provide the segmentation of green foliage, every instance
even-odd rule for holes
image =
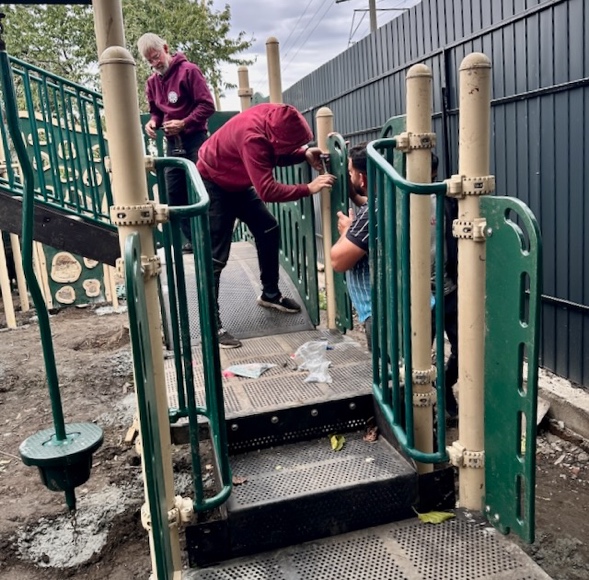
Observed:
[[[213,9],[213,0],[123,0],[122,4],[127,46],[137,60],[138,90],[142,109],[146,110],[144,94],[144,84],[151,71],[148,66],[138,54],[136,44],[139,37],[146,32],[154,32],[166,40],[172,53],[178,50],[183,51],[189,59],[200,67],[213,90],[219,93],[228,88],[232,88],[236,85],[223,80],[220,68],[223,63],[239,65],[252,63],[237,56],[251,46],[253,38],[247,39],[243,30],[235,37],[229,37],[231,14],[229,4],[221,11]],[[5,37],[9,54],[72,81],[100,91],[100,84],[92,8],[84,5],[5,5]]]

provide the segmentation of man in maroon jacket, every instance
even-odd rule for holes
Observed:
[[[146,82],[146,93],[151,115],[145,126],[145,133],[152,138],[156,137],[155,129],[163,128],[167,141],[167,155],[184,157],[196,163],[199,149],[207,137],[207,120],[214,113],[215,109],[211,94],[201,70],[194,64],[188,61],[183,53],[178,52],[172,56],[165,41],[156,34],[146,33],[138,41],[138,50],[155,71]],[[166,169],[166,184],[169,205],[188,205],[185,173],[178,169]],[[190,222],[184,219],[180,226],[187,239],[191,240]],[[192,249],[189,243],[184,249]]]
[[[259,104],[232,118],[210,137],[200,149],[197,166],[210,197],[209,219],[210,223],[220,348],[237,348],[242,344],[222,327],[219,315],[218,302],[220,274],[228,261],[235,219],[239,219],[248,226],[256,242],[262,290],[258,305],[289,313],[300,312],[300,306],[291,299],[283,296],[278,286],[279,276],[279,225],[263,202],[290,202],[312,195],[333,184],[335,177],[329,174],[320,175],[308,184],[287,185],[276,182],[272,170],[277,166],[286,166],[306,161],[317,169],[321,170],[320,149],[305,147],[314,138],[303,116],[293,106],[278,104]]]

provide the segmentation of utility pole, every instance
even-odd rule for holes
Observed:
[[[370,29],[370,33],[374,33],[377,29],[377,23],[376,4],[376,0],[369,0],[369,11]]]

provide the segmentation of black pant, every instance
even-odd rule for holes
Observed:
[[[186,135],[181,134],[176,138],[172,137],[167,139],[167,156],[176,157],[181,157],[192,161],[196,164],[199,149],[208,136],[204,130]],[[188,192],[185,172],[176,168],[167,168],[165,171],[165,178],[168,197],[168,204],[171,206],[179,206],[188,205]],[[190,241],[192,240],[190,224],[190,220],[186,218],[181,221],[181,229],[186,238]],[[183,150],[182,154],[177,150]]]
[[[364,325],[366,334],[367,346],[369,352],[372,352],[372,320],[371,316],[365,320]]]
[[[218,302],[220,278],[222,270],[226,265],[229,257],[235,220],[238,219],[247,225],[255,240],[263,292],[268,295],[273,295],[279,292],[279,227],[277,222],[253,188],[232,192],[228,191],[209,181],[203,180],[210,197],[209,218],[215,286],[215,290],[217,301],[217,322],[221,328]]]
[[[458,319],[457,296],[457,290],[455,289],[444,297],[444,330],[451,347],[450,355],[446,364],[445,373],[446,409],[451,414],[457,413],[457,403],[452,390],[452,386],[457,382],[458,376]],[[434,337],[436,330],[434,313],[432,313],[432,337]]]

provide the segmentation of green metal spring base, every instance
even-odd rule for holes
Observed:
[[[74,489],[89,480],[92,463],[92,454],[99,448],[103,441],[103,430],[93,423],[74,423],[65,426],[66,436],[65,440],[57,440],[54,429],[48,429],[40,431],[29,437],[20,445],[19,452],[25,465],[38,467],[43,484],[51,491],[64,491],[66,498],[66,503],[71,512],[76,509],[76,501]]]

